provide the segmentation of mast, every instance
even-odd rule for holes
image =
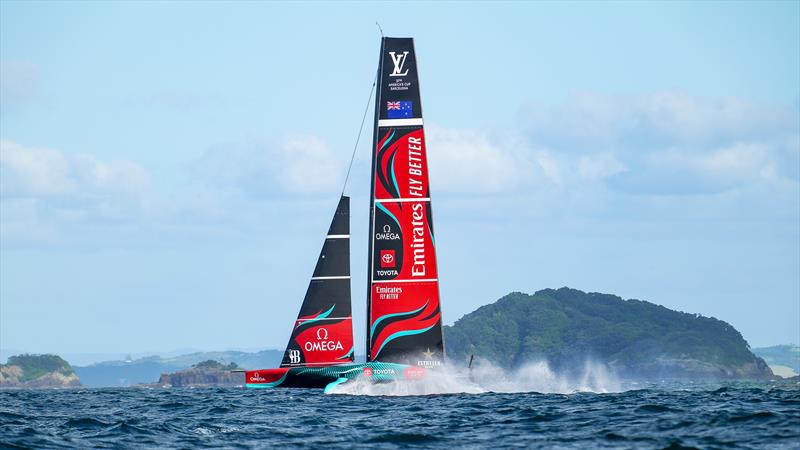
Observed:
[[[444,363],[444,352],[433,224],[419,83],[413,38],[384,38],[381,45],[373,141],[370,210],[368,280],[367,361],[395,362],[421,366],[438,366]]]
[[[375,178],[376,162],[374,153],[378,140],[378,131],[377,126],[380,116],[380,110],[379,106],[382,98],[383,78],[382,64],[384,51],[385,38],[382,38],[379,56],[379,63],[376,78],[377,89],[375,100],[375,108],[373,126],[373,145],[372,143],[373,155],[371,168],[370,187],[369,228],[370,232],[368,240],[367,287],[367,295],[366,322],[367,326],[366,335],[366,362],[372,361],[370,341],[371,305],[373,248],[374,226],[375,190]]]

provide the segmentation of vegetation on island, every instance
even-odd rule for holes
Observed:
[[[448,357],[455,362],[467,361],[471,354],[504,367],[518,367],[528,362],[544,360],[560,370],[579,369],[589,360],[605,363],[622,377],[645,379],[716,379],[737,378],[760,379],[773,377],[764,361],[754,355],[740,333],[728,323],[711,317],[680,312],[641,300],[625,300],[613,295],[583,292],[575,289],[541,290],[532,295],[514,292],[461,318],[451,327],[445,328]]]
[[[63,387],[80,386],[80,381],[69,363],[57,355],[49,354],[36,355],[32,354],[23,354],[9,357],[6,364],[0,364],[0,387]]]
[[[195,364],[192,367],[196,369],[219,370],[227,371],[240,369],[238,365],[234,361],[228,364],[224,364],[215,360],[208,360]]]

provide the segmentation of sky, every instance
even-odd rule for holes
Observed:
[[[208,350],[284,348],[338,199],[377,64],[381,25],[387,36],[415,37],[426,128],[443,314],[446,324],[513,291],[531,292],[563,286],[645,300],[682,311],[716,317],[733,324],[753,347],[800,342],[800,2],[457,3],[29,2],[0,1],[0,349],[4,351],[120,354],[196,349]],[[363,342],[371,127],[367,123],[346,192],[352,196],[352,274],[356,342]]]

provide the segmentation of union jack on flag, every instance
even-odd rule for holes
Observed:
[[[387,119],[394,119],[409,118],[413,117],[413,101],[404,101],[391,101],[387,102]]]

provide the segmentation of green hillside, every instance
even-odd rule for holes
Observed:
[[[35,355],[23,354],[9,357],[6,364],[0,364],[0,387],[4,388],[35,387],[69,387],[80,386],[80,381],[69,363],[57,355],[49,354]]]
[[[589,359],[605,363],[623,377],[653,379],[676,378],[686,379],[735,378],[759,379],[773,376],[764,361],[754,355],[740,333],[728,323],[714,318],[680,312],[640,300],[625,300],[613,295],[584,292],[567,288],[547,289],[532,294],[512,293],[463,317],[452,326],[445,329],[448,356],[451,361],[466,361],[471,354],[505,367],[517,367],[531,361],[546,360],[553,366],[562,370],[577,368]]]
[[[50,354],[36,355],[25,354],[21,355],[11,356],[5,366],[18,366],[23,370],[24,374],[20,380],[23,382],[35,379],[49,373],[56,372],[66,376],[74,374],[74,371],[68,362],[56,355]]]

